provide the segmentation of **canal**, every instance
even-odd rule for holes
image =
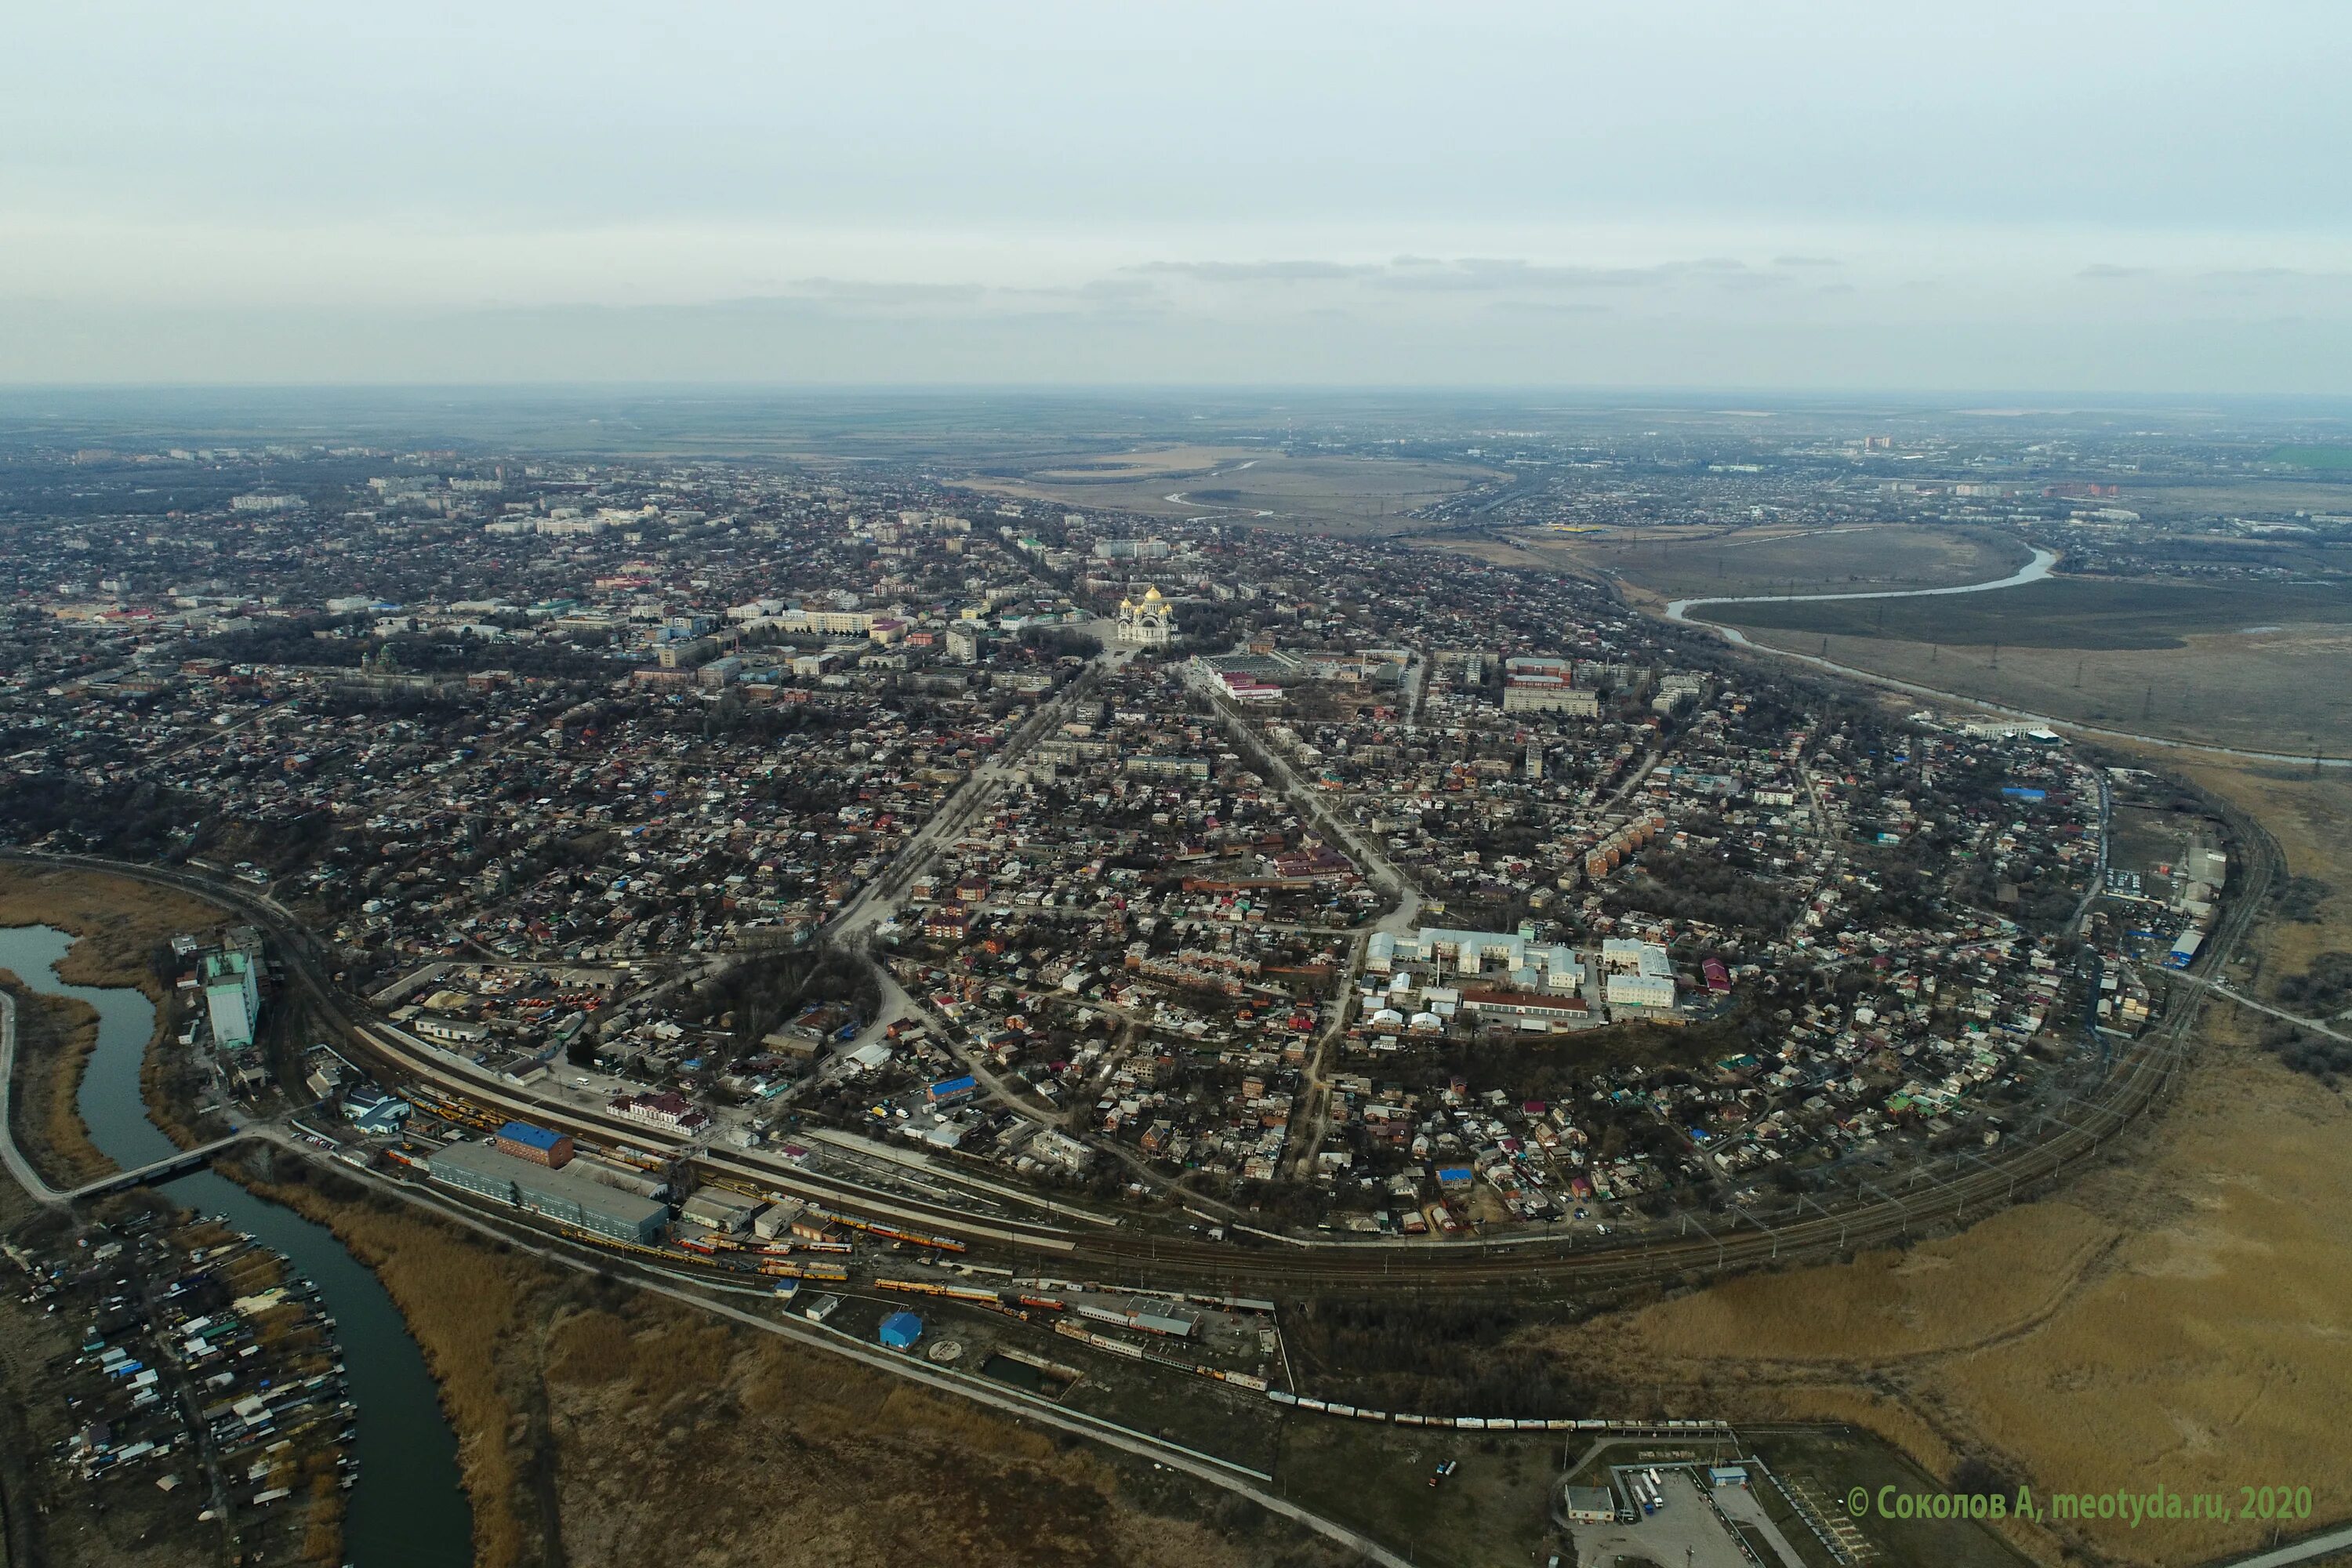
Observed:
[[[317,1286],[324,1310],[336,1320],[350,1396],[360,1409],[353,1453],[359,1467],[345,1521],[344,1560],[362,1568],[453,1568],[471,1561],[471,1508],[460,1486],[456,1440],[418,1346],[380,1281],[326,1229],[207,1170],[170,1182],[163,1189],[184,1206],[220,1216],[289,1258],[295,1270]],[[78,1105],[99,1151],[126,1169],[169,1156],[175,1147],[148,1119],[140,1081],[144,1051],[155,1027],[154,1007],[142,992],[128,987],[88,987],[63,983],[55,973],[74,940],[62,931],[40,925],[0,929],[0,963],[35,991],[74,998],[97,1010],[99,1033],[79,1091]]]

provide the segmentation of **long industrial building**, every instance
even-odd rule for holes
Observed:
[[[571,1168],[556,1169],[517,1158],[483,1143],[457,1143],[434,1152],[425,1163],[430,1178],[534,1213],[582,1230],[624,1241],[647,1244],[658,1236],[669,1218],[667,1205],[604,1184]]]

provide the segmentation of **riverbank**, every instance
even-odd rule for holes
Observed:
[[[210,931],[233,921],[225,910],[184,893],[106,874],[0,861],[0,927],[47,924],[78,939],[58,969],[58,979],[74,985],[133,987],[142,992],[162,1009],[170,1000],[168,984],[156,970],[154,955],[176,933]]]
[[[343,1561],[341,1528],[351,1472],[352,1407],[345,1397],[344,1352],[315,1290],[284,1255],[214,1219],[177,1209],[153,1193],[133,1192],[107,1198],[73,1223],[21,1227],[12,1239],[0,1307],[13,1430],[22,1431],[24,1465],[5,1468],[13,1528],[21,1498],[25,1528],[7,1560],[71,1568],[174,1568],[234,1561],[262,1568],[330,1568]]]
[[[222,1216],[295,1261],[350,1342],[349,1394],[359,1413],[353,1456],[357,1483],[350,1494],[338,1558],[374,1568],[452,1568],[475,1560],[456,1440],[427,1364],[382,1282],[324,1227],[212,1170],[202,1170],[157,1189],[164,1201]],[[183,1142],[193,1122],[193,1097],[207,1086],[205,1074],[174,1071],[167,1039],[177,994],[175,963],[146,962],[143,975],[130,967],[138,954],[167,952],[163,943],[182,930],[209,934],[224,923],[219,912],[190,900],[160,909],[142,902],[122,912],[105,909],[103,895],[143,894],[143,887],[117,878],[42,880],[73,894],[66,913],[86,934],[110,938],[88,967],[68,963],[74,933],[58,927],[10,928],[0,939],[33,959],[45,984],[72,986],[58,971],[146,984],[72,987],[98,1011],[98,1042],[81,1075],[78,1101],[97,1147],[117,1167],[144,1163]]]
[[[329,1167],[290,1182],[285,1163],[258,1191],[324,1223],[383,1279],[434,1365],[463,1436],[467,1484],[476,1499],[478,1560],[499,1568],[622,1568],[642,1561],[988,1563],[1012,1562],[1054,1568],[1232,1568],[1274,1561],[1311,1568],[1344,1560],[1325,1542],[1246,1507],[1218,1503],[1184,1480],[740,1325],[724,1322],[607,1277],[554,1268],[422,1210],[368,1194]]]
[[[66,1190],[110,1173],[116,1166],[96,1146],[76,1100],[86,1066],[98,1043],[98,1018],[93,1009],[76,1000],[37,993],[13,971],[0,967],[0,987],[14,999],[16,1021],[16,1045],[9,1105],[11,1131],[19,1150],[48,1185]]]
[[[2033,546],[2031,560],[2008,575],[1996,579],[1939,586],[1780,595],[1739,595],[1675,599],[1665,606],[1665,617],[1675,622],[1689,622],[1694,609],[1746,605],[1811,605],[1868,601],[1939,599],[2011,589],[2047,579],[2060,558],[2056,552]],[[1705,624],[1716,624],[1713,617],[1701,617]]]
[[[221,1173],[253,1193],[330,1230],[349,1253],[379,1279],[414,1336],[438,1388],[440,1405],[458,1439],[458,1463],[473,1513],[473,1562],[480,1568],[519,1568],[562,1558],[544,1549],[543,1533],[517,1498],[524,1458],[517,1447],[520,1399],[510,1384],[527,1377],[538,1356],[513,1331],[527,1319],[521,1303],[558,1282],[551,1272],[522,1257],[497,1257],[328,1171],[264,1151],[222,1163]]]
[[[162,1047],[176,1020],[177,996],[161,958],[175,934],[211,932],[232,921],[226,910],[189,895],[119,877],[14,862],[0,862],[0,928],[46,924],[75,939],[53,968],[58,980],[69,985],[134,988],[155,1008],[156,1024],[142,1057],[142,1092],[158,1126],[178,1147],[190,1148],[227,1129],[199,1123],[191,1102],[175,1106]],[[97,1037],[94,1015],[88,1023],[89,1037],[75,1058],[66,1091],[68,1107]],[[101,1155],[78,1180],[86,1180],[116,1168]],[[71,1000],[48,997],[45,1005],[81,1007]],[[80,1142],[95,1154],[84,1124]]]

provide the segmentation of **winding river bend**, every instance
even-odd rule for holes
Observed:
[[[1874,671],[1753,641],[1735,626],[1710,621],[1693,621],[1688,611],[1720,605],[1908,599],[1989,592],[2020,586],[2047,578],[2059,557],[2054,552],[2034,546],[2032,561],[2001,579],[1938,588],[1803,595],[1687,598],[1668,603],[1664,613],[1669,620],[1707,627],[1733,646],[1790,660],[1916,697],[1952,702],[2042,727],[2129,741],[2169,750],[2191,751],[2255,761],[2336,768],[2352,766],[2352,758],[2310,756],[2239,748],[2160,736],[2042,714],[1962,693],[1904,681]]]
[[[1664,613],[1669,619],[1687,623],[1689,610],[1701,606],[1758,603],[1797,603],[1895,599],[1941,596],[1996,591],[2022,585],[2047,578],[2059,558],[2055,552],[2034,546],[2032,560],[2007,577],[1971,584],[1925,589],[1680,599],[1668,604]],[[1736,628],[1706,622],[1722,633],[1727,640],[1743,647],[1757,647]]]
[[[327,1230],[206,1169],[175,1180],[163,1188],[182,1205],[217,1215],[290,1259],[295,1270],[317,1286],[324,1310],[333,1317],[345,1364],[348,1394],[360,1409],[352,1452],[359,1465],[344,1522],[344,1559],[362,1568],[458,1568],[472,1559],[470,1505],[460,1487],[455,1435],[443,1414],[421,1352],[380,1281]],[[155,1008],[143,993],[129,987],[89,987],[63,983],[55,971],[74,941],[66,931],[37,925],[0,929],[0,969],[11,970],[34,991],[83,1001],[98,1013],[98,1036],[78,1093],[78,1106],[100,1151],[126,1169],[170,1156],[176,1148],[148,1118],[139,1080],[145,1050],[155,1026]]]

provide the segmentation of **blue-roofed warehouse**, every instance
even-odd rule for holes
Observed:
[[[885,1318],[880,1326],[878,1334],[879,1342],[889,1348],[903,1350],[911,1349],[922,1333],[922,1321],[913,1313],[899,1310]]]
[[[927,1093],[928,1100],[934,1107],[957,1103],[971,1098],[977,1091],[977,1082],[973,1076],[969,1074],[935,1082],[929,1087]]]
[[[500,1127],[494,1136],[495,1146],[506,1154],[553,1169],[560,1169],[571,1161],[574,1152],[573,1141],[570,1136],[520,1121],[510,1121]]]

